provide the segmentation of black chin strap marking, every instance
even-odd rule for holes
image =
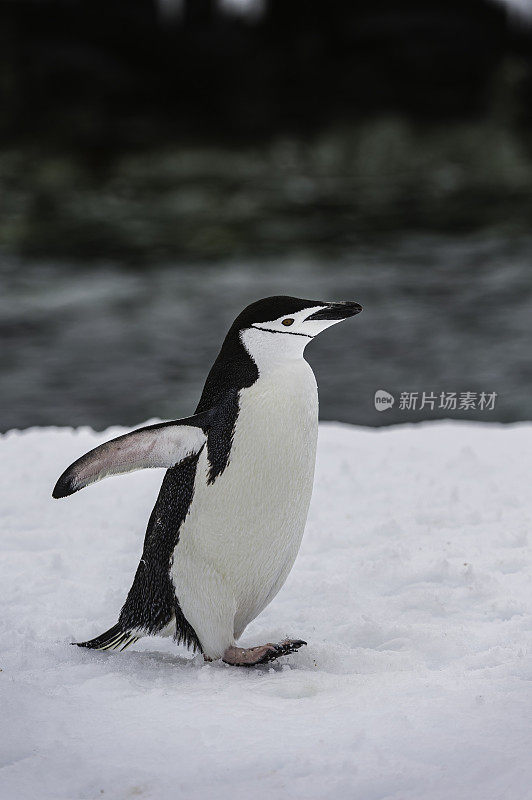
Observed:
[[[266,328],[260,327],[256,325],[252,325],[255,329],[278,334],[291,335],[302,336],[306,338],[313,339],[314,337],[306,334],[287,331],[282,331]]]

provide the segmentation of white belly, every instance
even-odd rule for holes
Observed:
[[[209,655],[204,639],[212,638],[212,629],[226,626],[229,616],[233,634],[238,638],[245,627],[272,599],[284,583],[300,547],[312,491],[316,447],[318,406],[316,382],[310,366],[302,359],[282,366],[240,393],[240,409],[228,464],[212,485],[207,484],[208,465],[206,449],[200,454],[191,510],[181,528],[172,568],[172,575],[178,600],[185,616],[195,630]]]

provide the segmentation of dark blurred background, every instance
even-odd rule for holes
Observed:
[[[226,328],[243,305],[264,295],[286,293],[317,299],[356,299],[366,307],[363,315],[324,334],[307,352],[319,379],[322,418],[371,425],[445,417],[507,422],[532,418],[530,344],[532,301],[532,2],[514,4],[484,0],[345,0],[10,0],[0,0],[0,377],[0,429],[38,425],[133,425],[155,416],[166,418],[190,414]],[[373,395],[378,388],[393,392],[497,392],[494,410],[469,410],[375,411]]]

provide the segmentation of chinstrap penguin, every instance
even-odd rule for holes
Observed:
[[[63,498],[104,477],[150,467],[168,468],[148,523],[142,556],[117,624],[103,634],[78,646],[107,650],[123,650],[144,635],[169,635],[212,660],[221,658],[229,664],[247,666],[267,662],[297,649],[306,642],[296,639],[249,648],[238,647],[237,641],[248,624],[269,604],[286,581],[300,547],[312,491],[318,426],[317,387],[313,371],[303,356],[306,345],[323,330],[363,310],[358,303],[313,301],[285,296],[264,298],[246,307],[235,320],[208,375],[194,416],[144,427],[103,444],[74,462],[57,481],[52,497]]]

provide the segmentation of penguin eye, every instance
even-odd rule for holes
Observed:
[[[281,321],[284,326],[291,326],[294,322],[295,320],[292,318],[287,318]]]

